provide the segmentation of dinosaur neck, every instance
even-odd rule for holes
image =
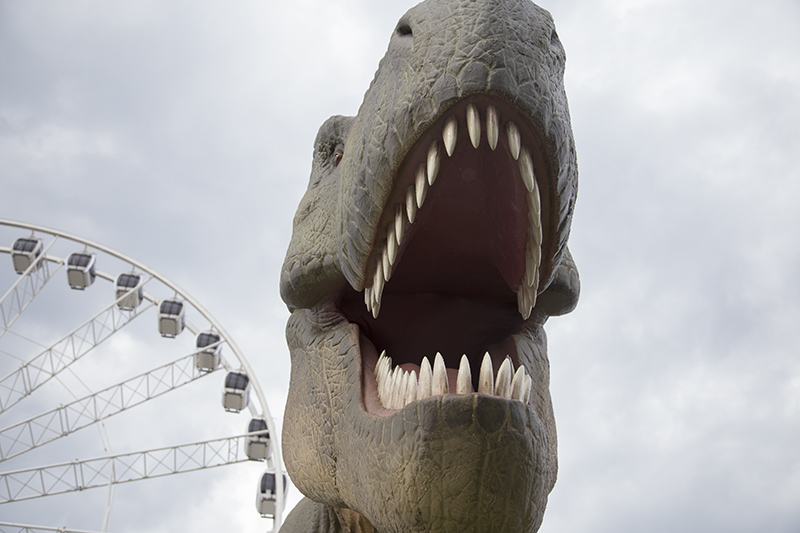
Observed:
[[[343,532],[352,533],[376,533],[375,529],[369,521],[362,515],[349,509],[341,508],[334,511],[340,523]]]

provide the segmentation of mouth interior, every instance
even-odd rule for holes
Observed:
[[[517,291],[525,276],[525,252],[529,229],[528,192],[520,176],[519,163],[511,156],[506,135],[501,135],[495,149],[490,148],[484,126],[478,149],[472,146],[464,119],[459,121],[456,147],[450,157],[442,146],[439,171],[413,223],[407,226],[389,279],[383,290],[379,315],[376,319],[365,306],[363,295],[347,286],[339,302],[339,309],[349,321],[358,325],[364,338],[368,339],[375,349],[362,350],[364,368],[373,369],[378,355],[385,350],[395,366],[419,372],[420,363],[426,355],[432,363],[435,355],[441,353],[448,371],[454,376],[462,355],[467,355],[472,369],[473,388],[477,391],[478,369],[485,353],[490,352],[495,373],[507,356],[518,366],[515,346],[511,336],[520,330],[524,322],[518,310]],[[388,206],[402,205],[409,185],[413,185],[417,168],[426,161],[428,146],[441,137],[441,118],[410,152],[400,170]],[[394,213],[385,213],[378,234],[392,224]]]

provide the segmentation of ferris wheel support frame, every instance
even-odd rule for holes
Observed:
[[[129,264],[156,279],[161,283],[169,288],[191,305],[204,317],[221,336],[230,347],[242,368],[248,376],[255,377],[254,371],[233,339],[222,325],[206,310],[204,306],[176,284],[153,269],[135,259],[96,242],[56,229],[34,224],[0,218],[0,226],[8,226],[45,234],[52,235],[57,240],[61,238],[78,243],[105,253]],[[250,383],[257,399],[260,410],[254,408],[251,400],[248,404],[248,408],[253,416],[262,416],[266,421],[275,456],[272,462],[272,467],[275,471],[276,495],[276,507],[273,519],[274,531],[277,531],[282,523],[282,514],[285,503],[284,498],[285,491],[283,477],[282,457],[280,449],[280,439],[275,427],[275,422],[269,411],[265,396],[258,380],[251,378]],[[36,261],[43,261],[48,260],[44,251]],[[49,244],[48,248],[53,245],[55,241]]]

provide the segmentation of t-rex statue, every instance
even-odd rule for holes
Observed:
[[[289,475],[305,497],[284,522],[281,532],[533,532],[538,530],[557,473],[556,430],[549,389],[549,364],[543,327],[549,317],[570,312],[578,302],[579,278],[567,245],[577,188],[576,156],[563,80],[565,55],[550,14],[527,0],[428,0],[409,10],[398,23],[357,117],[334,116],[322,125],[315,142],[310,182],[298,208],[280,283],[281,295],[291,313],[286,329],[292,367],[283,431],[283,452]]]

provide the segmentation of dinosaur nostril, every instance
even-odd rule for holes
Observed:
[[[412,36],[412,30],[410,26],[407,22],[402,21],[397,25],[396,33],[401,36]]]

